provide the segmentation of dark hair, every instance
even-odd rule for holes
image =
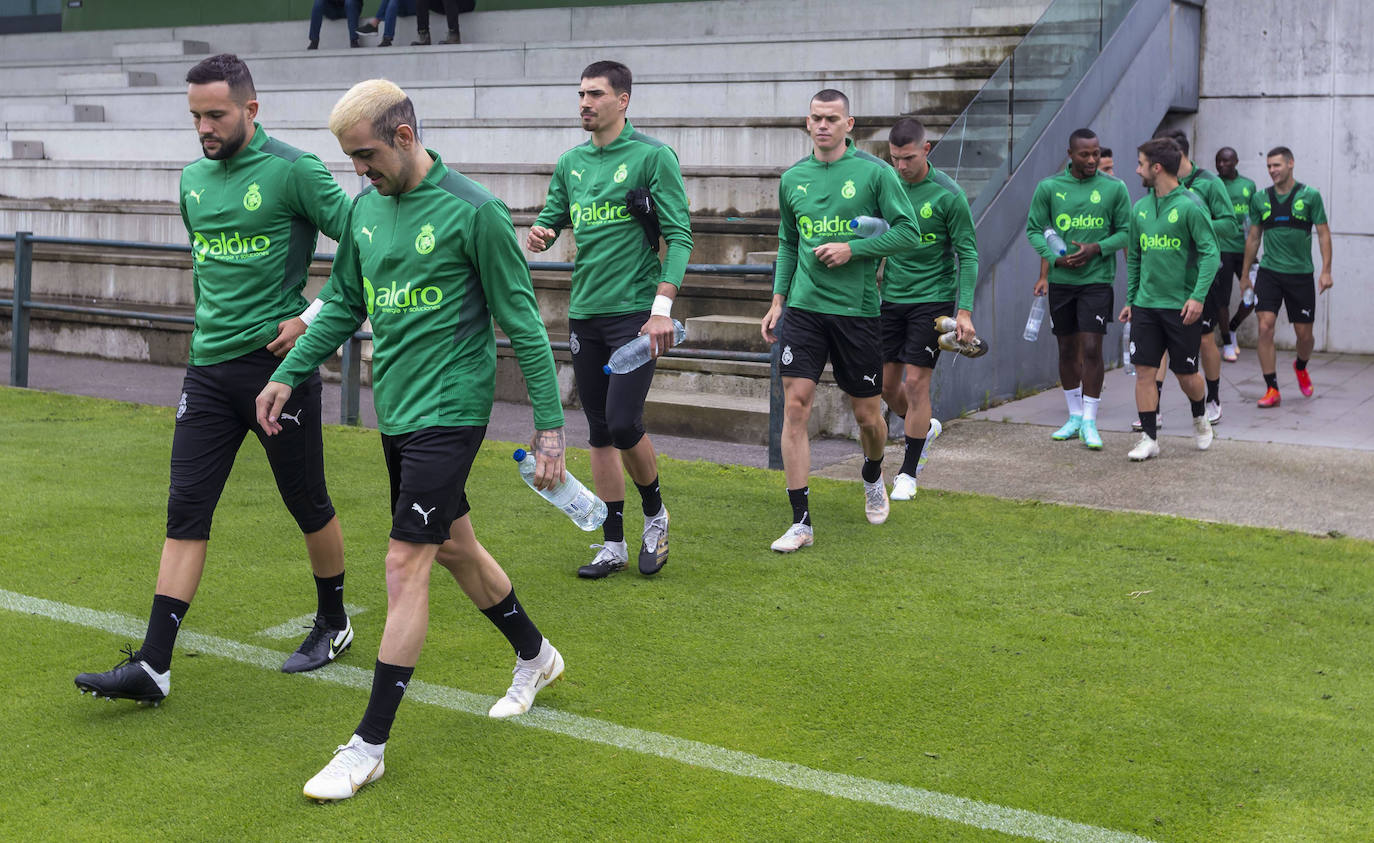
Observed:
[[[1238,153],[1234,148],[1227,146],[1223,146],[1217,150],[1215,157],[1219,158],[1228,153],[1233,157],[1238,158]]]
[[[1113,152],[1111,148],[1104,147],[1100,147],[1100,158],[1114,158]]]
[[[418,121],[412,99],[407,96],[390,107],[373,121],[372,126],[374,136],[382,140],[390,147],[394,148],[397,131],[401,125],[408,125],[415,131],[418,138]]]
[[[1280,155],[1290,162],[1293,160],[1293,154],[1290,148],[1283,146],[1276,146],[1267,153],[1266,157],[1271,157]]]
[[[632,73],[626,65],[618,62],[607,60],[594,62],[586,67],[581,74],[581,79],[600,78],[606,78],[615,94],[630,94],[632,86]]]
[[[1186,133],[1178,129],[1164,129],[1156,132],[1153,136],[1154,139],[1170,139],[1176,144],[1183,155],[1185,156],[1189,155],[1190,145]]]
[[[889,143],[898,147],[914,144],[920,145],[925,141],[926,135],[925,127],[918,119],[911,117],[902,117],[891,129],[889,135]]]
[[[818,92],[812,97],[812,101],[831,102],[841,102],[847,116],[850,112],[850,102],[848,97],[843,93],[837,90],[827,88]]]
[[[222,53],[202,60],[187,72],[186,81],[190,84],[205,84],[222,81],[227,83],[231,93],[240,103],[256,98],[256,92],[252,77],[247,65],[234,54]]]
[[[1072,147],[1075,140],[1093,140],[1097,139],[1097,135],[1090,129],[1086,128],[1080,128],[1073,131],[1069,138],[1069,146]]]
[[[1166,173],[1176,177],[1182,160],[1182,151],[1175,140],[1171,137],[1166,136],[1153,139],[1142,144],[1137,148],[1149,164],[1159,164]]]

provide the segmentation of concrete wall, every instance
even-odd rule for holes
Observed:
[[[1369,292],[1366,267],[1374,262],[1374,220],[1363,207],[1363,197],[1374,191],[1374,61],[1374,5],[1362,0],[1309,0],[1298,5],[1282,0],[1208,0],[1205,7],[1200,106],[1192,128],[1196,158],[1210,169],[1217,148],[1232,145],[1240,155],[1240,171],[1262,187],[1269,186],[1264,155],[1269,148],[1282,144],[1294,149],[1297,179],[1322,191],[1333,237],[1333,289],[1318,298],[1315,328],[1316,348],[1323,351],[1374,353],[1374,298]],[[1277,340],[1291,345],[1292,333],[1281,315]],[[1314,237],[1313,259],[1320,272],[1320,258]]]

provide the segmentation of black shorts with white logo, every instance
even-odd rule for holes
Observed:
[[[1106,333],[1106,328],[1113,320],[1114,293],[1111,285],[1098,283],[1075,285],[1051,283],[1047,287],[1053,335],[1061,336],[1077,333]]]
[[[1278,313],[1281,305],[1286,307],[1289,322],[1294,324],[1314,322],[1316,295],[1313,273],[1299,274],[1280,273],[1260,267],[1257,272],[1255,286],[1257,300],[1256,311]]]
[[[1200,346],[1203,329],[1200,320],[1184,326],[1182,316],[1177,309],[1170,308],[1131,307],[1131,358],[1134,365],[1158,368],[1166,350],[1169,358],[1169,369],[1178,375],[1190,375],[1198,372]]]
[[[1209,333],[1220,325],[1224,326],[1229,323],[1229,308],[1233,283],[1233,279],[1238,278],[1243,254],[1224,251],[1221,255],[1221,264],[1206,294],[1201,319],[1204,334]]]
[[[381,437],[390,483],[392,518],[391,538],[419,544],[441,544],[448,539],[452,523],[471,511],[465,492],[466,481],[485,434],[486,426],[425,428],[405,434]]]
[[[955,302],[914,303],[882,302],[880,312],[884,363],[896,362],[933,369],[939,357],[938,337],[940,333],[935,327],[934,319],[939,316],[955,316]]]
[[[303,533],[313,533],[325,527],[336,515],[325,485],[321,423],[321,380],[317,371],[294,389],[279,418],[283,430],[268,438],[257,424],[255,400],[281,361],[264,348],[213,365],[188,366],[177,411],[171,454],[166,537],[181,540],[208,540],[214,512],[245,436],[253,430],[264,449],[283,501]]]
[[[803,378],[818,382],[828,359],[831,364],[836,382],[845,393],[860,399],[881,394],[883,360],[880,317],[846,316],[820,313],[788,307],[784,312],[778,333],[781,349],[780,370],[781,376]]]

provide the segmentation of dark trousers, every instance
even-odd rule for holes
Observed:
[[[429,16],[431,11],[444,13],[447,21],[448,29],[452,32],[459,32],[459,24],[460,4],[459,0],[417,0],[415,13],[418,32],[429,32]]]

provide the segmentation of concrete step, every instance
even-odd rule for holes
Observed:
[[[687,331],[687,343],[690,347],[767,352],[771,346],[762,338],[760,327],[761,313],[751,316],[716,314],[688,318],[685,323]]]
[[[655,386],[649,392],[644,407],[645,428],[653,432],[749,444],[767,444],[769,428],[769,398],[756,398],[731,395],[719,395],[671,390]]]
[[[26,102],[18,99],[11,99],[8,103],[0,103],[0,124],[14,123],[104,122],[105,106],[92,104],[57,104]]]
[[[157,84],[157,74],[149,71],[94,71],[90,72],[64,73],[58,74],[59,86],[67,90],[81,89],[90,90],[137,87],[150,87]]]
[[[208,42],[199,40],[137,41],[114,43],[112,53],[117,58],[173,57],[199,56],[210,54],[210,46]]]

